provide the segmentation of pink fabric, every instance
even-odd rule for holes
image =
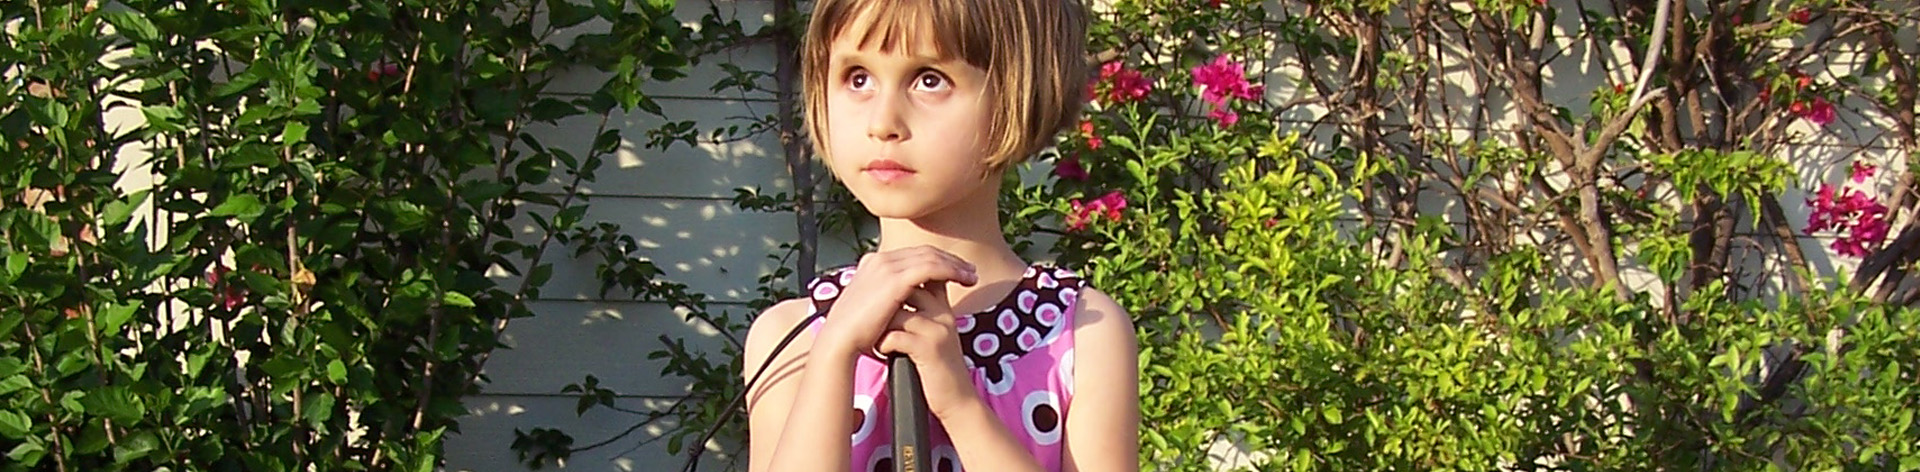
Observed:
[[[1079,292],[1086,286],[1083,280],[1068,270],[1045,265],[1030,266],[1015,289],[994,308],[955,320],[967,363],[972,371],[976,390],[1008,429],[1049,472],[1062,470],[1062,430],[1072,402],[1073,366],[1073,316]],[[886,385],[887,365],[880,359],[862,356],[855,365],[852,406],[861,420],[852,437],[852,472],[892,472],[891,413]],[[828,311],[842,288],[852,281],[853,269],[845,268],[825,273],[808,284],[814,302],[812,312]],[[964,469],[943,426],[930,417],[933,450],[926,462],[934,472],[958,472]],[[823,320],[816,320],[811,329],[818,330]]]

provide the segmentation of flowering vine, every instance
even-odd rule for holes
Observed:
[[[1103,217],[1116,221],[1120,219],[1127,204],[1124,194],[1117,189],[1107,194],[1084,203],[1078,199],[1070,200],[1072,210],[1067,219],[1068,230],[1075,231],[1083,229],[1088,223]]]
[[[1877,166],[1855,162],[1852,166],[1848,182],[1837,188],[1830,184],[1822,184],[1813,197],[1806,201],[1811,210],[1807,226],[1803,231],[1810,234],[1822,231],[1831,231],[1842,234],[1829,246],[1843,256],[1858,258],[1864,257],[1884,243],[1889,231],[1889,208],[1866,192],[1852,187],[1863,183],[1877,172]]]
[[[1246,78],[1241,64],[1226,56],[1220,56],[1207,64],[1194,67],[1192,71],[1194,85],[1202,90],[1202,99],[1210,104],[1209,116],[1223,127],[1229,127],[1237,123],[1239,116],[1230,106],[1234,100],[1249,101],[1258,100],[1264,91],[1264,85],[1250,83]]]
[[[1099,76],[1095,82],[1089,85],[1088,98],[1111,104],[1125,104],[1143,100],[1152,88],[1152,82],[1137,70],[1128,68],[1119,61],[1111,61],[1102,65]]]

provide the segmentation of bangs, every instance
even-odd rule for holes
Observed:
[[[977,9],[965,7],[963,0],[820,0],[832,2],[849,11],[829,13],[829,18],[841,19],[840,25],[832,25],[832,38],[855,38],[860,49],[876,48],[880,52],[890,54],[929,54],[936,60],[960,60],[985,70],[990,63],[990,51],[985,47],[987,32],[982,28]]]

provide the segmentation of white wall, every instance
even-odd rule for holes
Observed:
[[[576,447],[610,438],[645,418],[601,408],[576,416],[576,397],[560,390],[590,374],[620,394],[617,405],[639,412],[666,408],[690,389],[684,379],[661,377],[662,361],[645,359],[648,353],[661,347],[660,334],[686,338],[691,346],[717,353],[729,341],[705,324],[687,322],[667,304],[631,301],[615,291],[601,298],[591,261],[574,260],[556,246],[546,258],[556,263],[553,279],[532,306],[537,316],[512,321],[501,341],[512,349],[495,352],[485,369],[493,381],[465,402],[470,413],[446,444],[447,471],[523,470],[511,448],[515,429],[556,428],[574,436]],[[711,310],[747,319],[745,302],[758,296],[756,279],[778,267],[768,256],[798,236],[793,215],[740,211],[730,201],[737,187],[759,187],[771,193],[790,190],[783,154],[776,136],[766,134],[741,142],[694,147],[678,144],[667,150],[643,148],[646,132],[664,120],[637,110],[611,118],[627,141],[587,188],[592,197],[586,221],[614,222],[650,252],[643,254],[666,272],[664,277],[712,297]],[[669,120],[696,120],[701,132],[730,125],[747,125],[741,117],[773,114],[778,107],[769,94],[712,93],[708,87],[726,75],[719,64],[727,61],[748,70],[774,71],[774,46],[767,42],[703,59],[687,78],[649,85],[646,92],[659,101]],[[667,455],[664,440],[638,445],[661,434],[671,422],[641,429],[609,446],[575,455],[562,469],[635,471],[678,470],[685,458]],[[738,19],[750,31],[770,21],[771,0],[686,0],[679,3],[677,16],[694,27],[712,4]],[[599,116],[585,116],[533,131],[549,146],[583,150],[591,144]],[[560,90],[587,93],[604,80],[599,71],[572,72],[556,81]],[[702,457],[703,470],[719,470],[731,458],[717,451]],[[587,23],[579,28],[605,28],[604,24]]]

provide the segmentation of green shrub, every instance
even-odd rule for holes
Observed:
[[[432,470],[440,463],[443,438],[466,412],[460,396],[474,392],[483,366],[509,320],[532,315],[526,306],[553,272],[549,253],[591,257],[609,289],[697,308],[704,301],[661,276],[617,226],[581,221],[588,204],[580,190],[623,139],[604,118],[627,108],[661,112],[638,85],[677,76],[688,61],[689,33],[660,2],[273,2],[31,1],[0,6],[0,91],[0,235],[0,454],[0,470]],[[587,150],[547,147],[525,130],[531,125],[597,114],[601,130]],[[556,75],[590,68],[611,73],[599,90],[580,96],[549,91]],[[612,25],[562,44],[554,34],[596,18]],[[654,145],[682,136],[654,133]],[[152,186],[124,179],[152,174]]]
[[[1836,219],[1835,250],[1866,262],[1861,279],[1815,276],[1775,197],[1802,180],[1782,158],[1798,142],[1773,133],[1789,125],[1838,126],[1811,106],[1841,104],[1847,83],[1890,92],[1839,106],[1868,120],[1898,120],[1915,105],[1889,91],[1915,89],[1911,73],[1875,73],[1913,54],[1875,46],[1874,32],[1827,35],[1825,27],[1906,15],[1913,7],[1764,1],[1699,12],[1682,1],[1678,31],[1719,33],[1721,43],[1681,44],[1679,57],[1728,56],[1696,67],[1661,59],[1649,81],[1639,80],[1640,49],[1652,42],[1653,5],[1589,5],[1584,13],[1559,2],[1221,2],[1118,1],[1100,17],[1095,41],[1107,61],[1089,122],[1052,157],[1053,177],[1017,191],[1010,230],[1055,236],[1054,253],[1134,312],[1142,340],[1143,465],[1161,470],[1217,470],[1228,447],[1252,454],[1238,465],[1263,470],[1920,470],[1920,397],[1913,359],[1920,355],[1920,312],[1906,305],[1911,286],[1865,291],[1886,273],[1895,287],[1906,270],[1874,263],[1910,260],[1901,244],[1886,244],[1887,207],[1871,187],[1843,208],[1842,193],[1808,199],[1816,218]],[[1838,69],[1826,52],[1863,45],[1883,55],[1863,69]],[[1598,78],[1599,89],[1584,93],[1567,74]],[[1564,55],[1567,43],[1584,46],[1599,59]],[[1712,88],[1714,76],[1761,79]],[[1746,111],[1746,116],[1707,110],[1702,102]],[[1794,41],[1804,54],[1772,47],[1773,40]],[[1510,129],[1484,125],[1504,117],[1521,123]],[[1860,157],[1858,168],[1893,164]]]

